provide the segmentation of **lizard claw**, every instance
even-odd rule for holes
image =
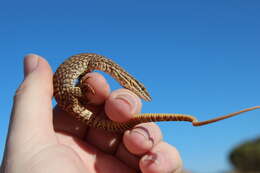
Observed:
[[[85,92],[83,93],[91,92],[91,94],[95,95],[95,91],[93,87],[88,83],[87,82],[88,79],[92,77],[86,76],[84,76],[80,81],[80,88]]]

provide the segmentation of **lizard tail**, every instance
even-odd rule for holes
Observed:
[[[115,122],[106,118],[102,118],[98,116],[94,116],[94,119],[88,124],[92,127],[97,128],[101,128],[107,131],[114,132],[120,132],[122,133],[127,130],[131,129],[135,126],[141,123],[151,122],[168,121],[186,121],[191,122],[193,126],[201,126],[219,121],[238,115],[242,113],[243,113],[257,109],[260,109],[260,106],[257,106],[249,108],[222,116],[217,117],[209,120],[203,121],[198,121],[194,116],[183,114],[173,114],[155,113],[151,113],[137,114],[130,120],[126,122],[121,123]]]
[[[95,128],[100,128],[106,131],[114,132],[119,133],[117,132],[123,133],[124,131],[132,129],[135,126],[141,123],[151,122],[168,121],[184,121],[195,122],[198,120],[194,117],[189,115],[181,114],[171,114],[153,113],[147,113],[143,114],[139,114],[135,115],[132,119],[126,122],[121,123],[117,122],[115,122],[106,118],[98,116],[94,116],[92,120],[90,121],[88,121],[88,125]]]

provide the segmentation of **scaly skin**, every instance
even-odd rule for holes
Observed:
[[[155,113],[139,114],[135,115],[130,121],[123,123],[115,122],[106,118],[102,118],[94,113],[87,109],[88,103],[85,96],[86,92],[90,92],[91,88],[86,84],[84,75],[95,70],[99,70],[107,73],[112,76],[115,80],[119,82],[121,86],[133,92],[141,98],[147,101],[151,101],[151,98],[149,94],[142,83],[141,83],[128,73],[122,68],[111,60],[103,56],[91,53],[83,53],[72,56],[57,68],[53,78],[54,92],[54,96],[60,108],[76,117],[78,119],[82,121],[87,125],[91,127],[105,129],[103,130],[120,133],[132,128],[138,124],[147,122],[166,121],[190,121],[194,126],[198,126],[207,124],[231,117],[241,113],[260,108],[260,106],[249,108],[244,110],[206,121],[198,122],[196,118],[192,116],[183,114],[159,114]]]

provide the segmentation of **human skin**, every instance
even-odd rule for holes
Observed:
[[[9,129],[1,171],[1,173],[55,173],[59,172],[66,173],[132,173],[136,172],[149,173],[179,173],[182,167],[182,163],[178,151],[172,146],[163,141],[161,132],[158,126],[153,123],[140,124],[131,130],[126,132],[122,135],[109,133],[99,129],[89,128],[58,108],[59,107],[52,108],[52,100],[53,92],[52,79],[53,73],[47,61],[38,55],[30,54],[25,57],[24,62],[24,80],[16,92],[12,112]],[[86,96],[91,104],[90,109],[98,109],[102,114],[106,113],[109,118],[115,121],[121,122],[129,120],[133,115],[141,111],[141,101],[135,94],[125,89],[121,89],[111,92],[109,86],[103,76],[98,73],[89,73],[87,83],[94,89],[95,94],[90,93]]]

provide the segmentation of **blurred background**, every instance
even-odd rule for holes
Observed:
[[[153,99],[151,103],[143,102],[143,112],[186,113],[196,116],[200,120],[204,120],[252,106],[259,105],[260,91],[260,67],[260,1],[256,0],[247,1],[239,0],[197,1],[187,0],[179,1],[167,0],[155,1],[139,0],[125,1],[113,0],[107,1],[103,0],[91,1],[87,0],[39,1],[27,0],[29,1],[0,1],[0,50],[1,64],[0,73],[1,77],[0,94],[0,158],[2,158],[8,127],[14,92],[23,79],[23,56],[29,53],[36,53],[46,58],[54,70],[70,55],[83,52],[91,52],[104,55],[112,59],[145,84]],[[203,127],[194,127],[188,122],[174,122],[158,123],[163,131],[165,140],[176,147],[180,151],[186,171],[196,173],[212,173],[242,171],[256,171],[260,169],[255,166],[260,164],[259,155],[260,111],[256,110],[237,117]],[[119,88],[118,84],[106,74],[107,78],[113,89]],[[245,165],[253,165],[248,167],[241,164],[250,159]]]

